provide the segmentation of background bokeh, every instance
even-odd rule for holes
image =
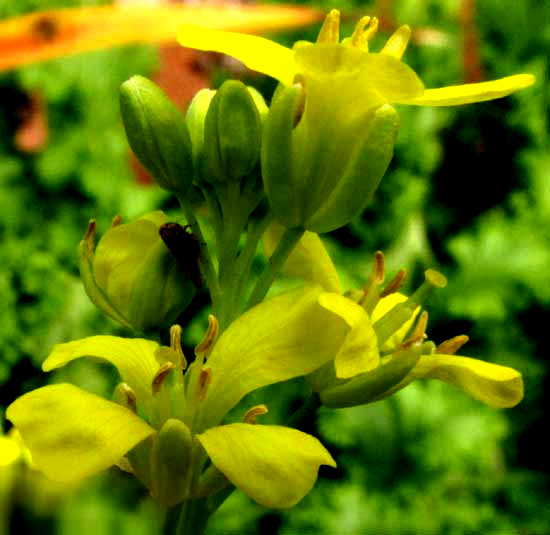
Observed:
[[[526,399],[514,410],[494,411],[435,381],[417,384],[378,404],[339,411],[322,410],[308,428],[319,435],[338,461],[338,470],[324,469],[314,491],[291,511],[273,512],[256,505],[241,493],[234,493],[212,521],[208,534],[232,533],[357,535],[375,533],[491,533],[544,534],[550,532],[548,436],[550,285],[550,170],[548,62],[550,55],[550,3],[537,0],[384,0],[362,3],[351,0],[318,1],[314,7],[342,9],[348,33],[360,14],[378,14],[382,28],[372,47],[375,51],[398,24],[408,23],[415,31],[405,59],[430,87],[495,78],[525,71],[537,75],[537,86],[502,100],[456,108],[398,108],[403,122],[393,162],[373,202],[355,222],[325,237],[347,288],[361,286],[368,274],[375,249],[386,252],[389,275],[406,266],[412,288],[427,267],[437,267],[449,277],[449,287],[434,296],[430,309],[430,338],[439,341],[464,333],[471,337],[463,353],[518,368],[525,375]],[[131,162],[118,110],[118,87],[129,75],[165,72],[170,56],[151,44],[113,48],[66,57],[0,73],[0,414],[20,394],[52,381],[67,380],[104,395],[117,381],[109,368],[82,361],[54,374],[43,374],[39,368],[53,344],[93,334],[130,334],[99,313],[88,301],[79,281],[74,252],[90,218],[96,218],[102,232],[116,213],[128,219],[159,206],[169,212],[177,208],[168,195],[149,183]],[[89,534],[154,534],[157,513],[138,484],[117,469],[70,490],[51,484],[32,471],[0,462],[0,533]],[[193,64],[170,64],[170,69],[179,69],[179,85],[198,73],[215,85],[235,74],[270,96],[274,83],[210,55],[196,55]],[[49,7],[97,4],[48,0],[0,0],[0,18]],[[286,385],[283,400],[270,406],[272,421],[285,417],[300,403],[303,387],[298,380]],[[205,296],[197,298],[184,318],[188,326],[185,342],[191,347],[204,327]],[[288,45],[300,37],[313,39],[319,26],[275,36]],[[255,394],[261,403],[279,388]]]

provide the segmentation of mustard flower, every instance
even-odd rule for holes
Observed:
[[[330,408],[340,408],[373,402],[389,396],[418,379],[436,379],[456,386],[472,397],[494,408],[514,407],[523,397],[523,383],[521,374],[515,369],[456,354],[468,340],[468,336],[460,335],[436,345],[426,335],[428,316],[423,307],[431,291],[446,286],[446,277],[433,270],[427,270],[425,282],[409,297],[399,291],[405,277],[405,270],[399,271],[395,278],[384,286],[384,257],[379,251],[375,256],[374,268],[364,289],[347,291],[343,300],[325,301],[326,308],[336,314],[345,312],[350,302],[359,304],[368,317],[355,322],[343,345],[339,348],[333,362],[328,363],[308,376],[313,389],[318,392],[322,403]],[[322,285],[329,295],[342,294],[342,287],[335,267],[318,235],[306,232],[289,258],[283,270],[284,274]],[[268,250],[272,249],[283,230],[272,225],[266,236]],[[320,297],[322,305],[326,297]]]
[[[229,481],[259,503],[268,507],[283,508],[292,506],[312,489],[320,464],[335,466],[334,460],[317,439],[303,432],[282,426],[255,424],[255,417],[267,411],[263,406],[251,408],[239,423],[223,423],[224,416],[249,392],[270,384],[308,374],[332,360],[356,323],[367,318],[361,307],[337,294],[324,292],[319,286],[310,286],[281,294],[256,306],[233,322],[216,342],[216,323],[213,318],[205,339],[196,349],[196,359],[187,369],[179,341],[180,329],[173,326],[171,347],[163,347],[150,340],[95,336],[55,346],[43,365],[45,371],[56,369],[80,357],[94,357],[109,362],[117,368],[123,382],[115,392],[113,402],[69,384],[53,384],[27,393],[10,405],[6,415],[19,431],[31,453],[36,466],[52,479],[71,482],[90,476],[116,464],[132,472],[144,483],[159,502],[171,506],[190,498],[207,496]],[[205,453],[211,458],[212,466],[203,471]],[[329,310],[343,309],[335,314]]]
[[[351,37],[339,40],[339,11],[333,10],[327,16],[316,43],[299,41],[290,49],[261,37],[184,25],[179,32],[179,44],[196,49],[223,52],[240,60],[249,68],[271,76],[280,82],[264,125],[261,160],[264,185],[271,207],[279,222],[287,228],[301,227],[318,233],[331,231],[344,225],[361,212],[375,191],[391,160],[399,123],[393,104],[444,106],[471,103],[502,97],[532,84],[535,78],[528,74],[511,76],[494,81],[435,89],[426,89],[417,74],[401,60],[411,33],[409,26],[402,26],[391,36],[379,53],[369,51],[369,41],[376,32],[378,23],[376,18],[362,17]]]

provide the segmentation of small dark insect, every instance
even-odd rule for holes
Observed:
[[[58,21],[53,16],[45,14],[46,15],[42,15],[33,22],[32,27],[32,31],[35,36],[42,41],[48,42],[54,40],[58,33],[59,28]]]
[[[183,226],[177,223],[168,222],[160,226],[159,231],[160,237],[168,248],[178,264],[197,288],[201,288],[204,285],[200,271],[200,248],[198,240],[189,229],[189,225]]]

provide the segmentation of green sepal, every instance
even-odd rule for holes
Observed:
[[[342,158],[326,158],[325,174],[340,177],[332,190],[323,192],[319,199],[319,203],[315,210],[305,223],[306,229],[319,233],[329,232],[345,225],[362,212],[376,190],[388,167],[393,155],[394,147],[399,127],[399,116],[391,105],[385,104],[371,112],[367,112],[363,118],[356,120],[356,124],[350,126],[346,136],[352,131],[355,136],[355,140],[349,139],[352,150]]]
[[[334,381],[335,386],[328,386],[319,392],[322,404],[330,408],[345,408],[374,402],[386,397],[396,390],[392,389],[405,378],[417,363],[420,357],[421,350],[420,346],[414,346],[383,358],[379,366],[374,370],[355,377],[345,382]]]
[[[293,131],[300,119],[303,112],[304,102],[304,89],[299,83],[286,87],[280,86],[274,96],[264,125],[261,156],[262,172],[265,190],[272,210],[280,223],[287,228],[299,227],[303,222],[303,208],[300,202],[304,195],[303,191],[297,191],[301,185],[296,183],[293,141]]]
[[[113,305],[109,300],[104,291],[99,287],[95,278],[93,265],[94,255],[95,221],[90,221],[86,234],[79,244],[78,249],[77,257],[79,273],[86,293],[93,304],[109,316],[119,322],[126,327],[131,329],[132,325],[128,321]]]
[[[140,161],[151,173],[162,188],[182,196],[186,194],[191,186],[193,177],[193,171],[191,142],[183,114],[175,106],[160,88],[151,81],[141,76],[134,76],[120,86],[120,105],[122,117],[129,144]]]
[[[224,83],[216,93],[212,99],[206,115],[204,129],[204,156],[206,168],[205,179],[209,181],[239,181],[252,171],[259,159],[261,140],[261,124],[260,115],[253,96],[243,83],[235,80],[229,80]]]
[[[186,112],[186,122],[190,136],[192,147],[192,154],[195,176],[195,182],[199,182],[204,179],[204,141],[205,119],[211,102],[216,93],[216,90],[202,89],[195,94]]]
[[[189,304],[196,293],[196,288],[187,275],[180,267],[162,240],[158,240],[150,249],[145,257],[141,268],[135,279],[128,309],[130,324],[144,328],[172,325]]]
[[[168,506],[173,506],[185,500],[189,490],[189,477],[192,466],[192,454],[193,440],[189,428],[180,420],[170,418],[164,424],[158,433],[152,448],[151,457],[151,493],[158,502]]]

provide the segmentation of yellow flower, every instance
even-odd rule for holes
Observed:
[[[411,33],[409,26],[403,25],[392,35],[379,53],[369,52],[368,43],[377,30],[378,20],[367,16],[360,19],[352,36],[339,42],[339,12],[333,9],[327,17],[314,48],[308,48],[309,43],[299,41],[290,49],[261,37],[188,25],[181,26],[178,36],[179,43],[183,46],[228,54],[238,59],[251,69],[268,75],[287,85],[293,84],[298,74],[307,75],[309,70],[322,72],[328,76],[357,74],[363,83],[361,90],[376,93],[381,102],[435,106],[458,105],[500,98],[533,84],[536,78],[530,74],[519,74],[488,82],[460,85],[434,89],[425,89],[412,70],[401,63],[401,59],[406,49]]]
[[[283,293],[252,308],[232,323],[216,342],[216,329],[209,329],[205,342],[196,347],[197,357],[188,369],[178,341],[180,330],[172,328],[172,346],[163,347],[152,341],[138,338],[126,339],[113,336],[95,336],[55,346],[43,365],[45,371],[54,370],[78,358],[96,357],[116,366],[123,381],[115,392],[114,403],[69,384],[55,384],[34,390],[19,398],[8,407],[6,417],[16,426],[32,454],[36,466],[52,479],[67,482],[77,481],[119,463],[131,471],[147,486],[158,501],[166,505],[174,505],[188,498],[202,497],[212,492],[207,472],[202,472],[205,450],[225,485],[228,480],[262,505],[277,508],[291,507],[306,495],[314,485],[320,464],[335,466],[334,460],[317,439],[300,431],[282,426],[254,424],[254,416],[267,410],[250,409],[241,422],[223,424],[223,419],[247,394],[264,386],[308,374],[331,360],[353,328],[367,314],[351,300],[343,313],[332,312],[344,298],[315,286]]]
[[[401,60],[410,36],[409,26],[403,26],[394,33],[379,53],[369,51],[369,41],[376,32],[378,21],[374,18],[362,17],[351,37],[339,41],[339,11],[333,10],[327,16],[316,43],[298,41],[291,50],[264,38],[185,25],[179,31],[179,41],[183,46],[226,53],[237,58],[250,68],[273,77],[281,83],[275,94],[264,125],[261,156],[262,172],[265,189],[271,208],[279,222],[287,228],[299,227],[318,233],[331,231],[346,224],[362,211],[374,193],[390,162],[399,125],[399,117],[391,104],[433,105],[457,105],[503,97],[534,82],[534,76],[527,74],[512,76],[495,81],[436,89],[426,89],[417,74]]]
[[[382,253],[376,253],[373,270],[364,289],[348,291],[344,300],[325,301],[327,295],[341,294],[341,287],[337,272],[319,236],[307,231],[283,267],[284,274],[322,285],[327,292],[319,301],[328,310],[342,317],[349,317],[357,310],[349,305],[359,304],[368,316],[356,320],[334,359],[309,375],[309,380],[325,406],[339,408],[370,403],[384,398],[407,386],[416,379],[436,379],[456,386],[472,397],[494,408],[508,408],[518,404],[523,397],[523,383],[521,374],[515,369],[455,354],[468,340],[468,336],[457,336],[438,345],[426,338],[427,312],[422,312],[422,306],[431,290],[446,286],[446,277],[432,270],[426,271],[426,282],[409,297],[398,291],[406,273],[402,269],[396,277],[383,288],[384,260]],[[266,240],[267,250],[272,249],[282,230],[273,226],[267,232]]]

